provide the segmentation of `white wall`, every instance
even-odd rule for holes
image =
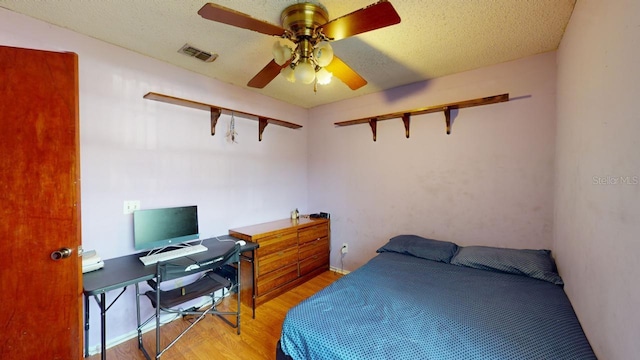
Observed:
[[[602,359],[636,359],[640,353],[640,288],[640,236],[640,159],[639,155],[640,113],[638,101],[640,97],[640,46],[640,1],[578,1],[558,52],[558,124],[555,205],[554,247],[560,270],[566,282],[565,290],[568,294],[597,356]]]
[[[0,44],[5,45],[59,51],[71,51],[79,54],[82,224],[83,245],[85,249],[95,249],[105,259],[134,252],[132,232],[132,216],[123,214],[123,200],[140,200],[143,208],[197,204],[199,208],[200,232],[206,236],[226,234],[229,228],[288,217],[291,210],[297,207],[304,212],[307,207],[307,110],[290,105],[226,84],[210,79],[105,43],[4,10],[0,8]],[[210,136],[209,113],[143,99],[143,95],[152,91],[272,117],[301,124],[304,128],[296,130],[270,125],[265,130],[262,142],[258,142],[258,122],[236,117],[238,144],[231,144],[224,139],[231,118],[224,114],[218,123],[216,136]],[[111,341],[135,330],[135,302],[132,286],[109,311],[107,333]],[[99,312],[92,299],[91,346],[99,344]],[[106,295],[109,302],[115,297],[116,291]]]
[[[332,217],[332,265],[347,270],[354,270],[375,255],[375,250],[393,236],[403,233],[412,233],[436,239],[453,241],[462,245],[476,244],[520,248],[550,248],[553,214],[553,170],[555,135],[555,52],[401,87],[382,93],[378,93],[311,109],[309,129],[309,199],[311,209],[329,211]],[[445,133],[444,114],[437,113],[411,117],[411,138],[405,139],[403,122],[399,119],[379,122],[377,141],[373,142],[370,127],[366,124],[347,127],[335,127],[334,122],[354,119],[495,95],[509,92],[512,100],[508,102],[458,110],[450,136]],[[350,250],[341,263],[338,250],[343,242],[348,242]]]

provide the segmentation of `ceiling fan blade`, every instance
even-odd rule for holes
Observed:
[[[347,85],[353,90],[356,90],[363,86],[367,84],[367,81],[340,59],[334,55],[332,62],[324,68],[338,78]]]
[[[286,32],[283,28],[261,20],[255,19],[248,15],[213,3],[206,3],[198,12],[199,15],[204,18],[210,20],[246,29],[269,35],[280,36]]]
[[[290,60],[281,66],[276,63],[275,60],[271,60],[265,67],[248,82],[247,86],[257,88],[263,88],[271,82],[276,76],[280,74],[281,69],[290,64]]]
[[[377,29],[400,23],[401,19],[391,4],[386,0],[382,0],[378,2],[356,11],[330,21],[319,27],[326,36],[334,40],[338,40]]]

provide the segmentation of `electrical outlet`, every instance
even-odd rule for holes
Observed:
[[[343,243],[341,250],[341,252],[343,255],[348,253],[348,245],[347,243]]]
[[[135,210],[139,210],[140,208],[140,201],[136,200],[132,200],[134,201],[124,201],[123,213],[126,214],[130,214],[134,212]]]

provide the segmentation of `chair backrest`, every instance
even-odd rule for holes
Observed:
[[[183,277],[188,275],[210,270],[215,269],[227,263],[231,263],[238,262],[240,253],[240,244],[235,244],[226,254],[210,258],[201,259],[197,261],[191,259],[191,257],[178,258],[167,262],[158,262],[156,272],[158,282],[166,281]]]

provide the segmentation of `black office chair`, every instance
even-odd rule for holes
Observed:
[[[158,359],[187,332],[208,314],[217,315],[230,325],[238,330],[236,334],[240,335],[240,268],[239,264],[240,246],[236,244],[227,254],[206,260],[195,261],[188,257],[171,260],[167,262],[160,262],[156,264],[156,278],[147,282],[152,289],[141,294],[138,284],[136,284],[138,346],[147,359],[151,359],[142,342],[142,329],[154,319],[156,330],[156,355],[154,359]],[[161,347],[161,314],[172,313],[178,316],[196,316],[187,327],[165,347]],[[174,288],[170,290],[160,290],[160,283],[200,273],[199,278],[190,284]],[[222,299],[233,293],[236,292],[236,311],[219,311],[215,309]],[[205,306],[199,309],[192,308],[184,309],[179,305],[203,296],[211,296],[211,306]],[[141,323],[140,304],[142,297],[148,298],[155,309],[155,313]],[[235,278],[229,275],[229,268],[235,269]],[[228,316],[235,316],[235,324],[225,317]],[[219,274],[221,268],[225,269],[224,273]],[[232,268],[228,264],[237,264]]]

